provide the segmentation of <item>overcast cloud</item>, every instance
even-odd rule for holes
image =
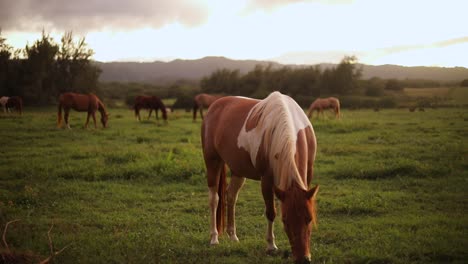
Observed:
[[[87,42],[95,52],[95,59],[103,61],[124,60],[135,58],[149,61],[162,58],[196,59],[206,56],[224,56],[235,59],[273,59],[285,63],[337,62],[345,55],[356,55],[364,63],[376,64],[389,63],[409,65],[468,65],[468,35],[466,11],[468,7],[468,1],[462,0],[249,0],[68,0],[0,0],[0,24],[2,34],[10,45],[20,48],[38,39],[43,29],[57,40],[66,31],[72,31],[77,36],[86,36]]]
[[[179,0],[134,0],[130,1],[108,0],[86,0],[74,1],[52,0],[1,0],[0,5],[0,25],[4,31],[36,31],[41,29],[63,31],[71,30],[83,33],[108,29],[132,29],[143,27],[159,28],[166,24],[177,22],[189,27],[202,24],[208,16],[208,12],[203,1]]]

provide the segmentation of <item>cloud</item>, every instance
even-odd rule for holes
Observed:
[[[464,43],[468,43],[468,36],[463,37],[455,38],[454,38],[435,42],[427,44],[407,45],[395,46],[387,48],[380,49],[379,52],[386,54],[397,53],[409,51],[414,50],[430,48],[437,48],[448,47],[454,45],[462,44]]]
[[[189,27],[202,24],[208,18],[208,10],[203,2],[191,0],[134,0],[130,1],[122,0],[87,0],[73,1],[51,0],[14,0],[12,1],[0,1],[0,25],[4,31],[37,31],[42,29],[63,31],[70,30],[83,33],[102,30],[110,28],[115,29],[134,29],[140,27],[160,28],[166,24],[177,22]]]
[[[350,3],[354,1],[355,0],[251,0],[246,9],[246,11],[250,11],[258,9],[268,10],[272,10],[284,6],[292,4],[303,3],[318,3],[327,5],[340,4]]]

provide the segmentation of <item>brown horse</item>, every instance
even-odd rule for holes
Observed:
[[[154,110],[156,115],[156,119],[159,120],[158,114],[158,110],[160,109],[162,113],[163,118],[167,123],[167,111],[165,106],[161,99],[155,96],[137,96],[135,99],[134,107],[135,115],[139,121],[141,120],[140,113],[140,109],[149,109],[149,113],[148,118],[149,119],[153,110]]]
[[[7,111],[11,112],[12,109],[14,109],[19,112],[19,115],[22,115],[23,107],[23,102],[21,97],[17,96],[13,96],[9,97],[4,96],[0,98],[0,104],[2,105],[4,113],[9,112]]]
[[[273,230],[273,222],[276,216],[274,201],[274,193],[281,202],[282,221],[292,249],[293,258],[297,262],[310,262],[310,251],[309,246],[312,223],[316,224],[315,202],[318,186],[307,188],[313,176],[313,165],[316,153],[316,137],[311,123],[298,104],[291,98],[278,92],[274,92],[263,100],[230,96],[219,99],[211,105],[203,122],[201,135],[204,159],[207,170],[207,180],[209,191],[211,245],[218,244],[218,235],[224,230],[224,201],[227,195],[227,233],[231,240],[238,241],[235,223],[235,206],[239,191],[247,178],[261,181],[261,187],[266,209],[267,227],[267,251],[276,251]],[[226,188],[226,164],[231,170],[232,176],[229,184]]]
[[[212,95],[204,93],[200,93],[202,94],[199,94],[194,97],[193,116],[193,122],[197,121],[196,120],[197,110],[198,112],[199,109],[201,118],[203,119],[203,108],[209,108],[210,105],[218,99],[222,97],[221,95]]]
[[[338,120],[340,117],[340,103],[338,99],[334,97],[330,97],[326,98],[317,98],[310,106],[308,112],[308,116],[309,118],[313,117],[313,112],[316,110],[318,114],[317,115],[318,118],[321,112],[323,117],[325,115],[324,114],[323,110],[327,109],[331,109],[335,112],[335,116]]]
[[[59,95],[58,114],[58,121],[57,123],[58,127],[61,127],[62,117],[62,107],[64,111],[64,117],[66,126],[70,129],[68,118],[70,109],[73,109],[79,112],[87,112],[87,117],[85,125],[86,129],[88,126],[90,116],[92,116],[94,123],[94,127],[97,128],[96,121],[95,112],[98,111],[101,113],[101,122],[104,128],[107,127],[108,118],[109,114],[107,113],[104,105],[100,99],[96,95],[92,94],[63,93]]]

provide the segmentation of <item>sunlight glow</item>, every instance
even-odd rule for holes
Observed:
[[[203,23],[194,26],[172,21],[158,27],[145,26],[129,29],[110,28],[97,30],[89,30],[86,36],[87,43],[95,52],[94,59],[101,61],[133,60],[140,61],[166,60],[170,58],[195,59],[207,56],[223,56],[234,59],[276,60],[283,63],[318,63],[317,58],[323,58],[323,62],[338,62],[345,55],[356,55],[362,63],[376,64],[463,66],[468,68],[468,60],[466,54],[468,40],[439,47],[431,46],[431,43],[447,41],[458,38],[468,37],[465,12],[468,2],[455,0],[441,1],[432,0],[424,1],[415,0],[411,1],[398,0],[392,1],[367,0],[345,1],[277,1],[273,4],[267,1],[214,1],[204,0],[197,2],[205,7],[208,14]],[[23,48],[27,42],[31,44],[40,37],[40,32],[3,31],[8,43],[17,48]],[[61,34],[54,32],[53,37],[59,43]]]

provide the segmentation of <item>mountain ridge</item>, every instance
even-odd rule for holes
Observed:
[[[193,80],[198,80],[206,76],[219,69],[239,70],[242,75],[255,68],[256,65],[266,66],[270,64],[273,69],[284,67],[298,68],[318,65],[319,67],[324,68],[336,66],[337,64],[328,63],[312,64],[282,64],[274,61],[250,60],[235,60],[218,56],[209,56],[203,58],[190,60],[182,59],[176,59],[166,62],[162,61],[144,62],[93,62],[102,69],[100,81],[107,82],[137,82],[154,83],[168,81],[173,81],[182,79]],[[385,79],[419,79],[441,81],[460,81],[464,79],[468,79],[468,69],[463,67],[442,67],[420,66],[404,66],[388,64],[382,65],[372,65],[360,64],[363,68],[363,79],[368,79],[374,77]]]

